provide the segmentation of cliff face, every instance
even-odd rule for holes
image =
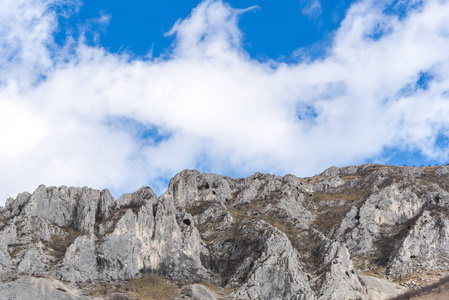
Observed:
[[[447,274],[449,268],[449,171],[445,166],[415,168],[372,165],[339,168],[333,167],[314,177],[301,179],[291,175],[282,177],[257,173],[247,178],[239,179],[187,170],[180,173],[171,180],[167,192],[158,198],[148,186],[134,193],[123,195],[116,202],[107,190],[99,191],[88,188],[46,187],[41,184],[33,194],[23,193],[8,201],[0,210],[0,299],[19,299],[26,290],[22,282],[44,280],[51,286],[67,285],[53,289],[56,297],[47,292],[47,299],[89,299],[96,285],[139,280],[150,275],[163,277],[177,284],[178,298],[267,299],[363,299],[388,297],[396,293],[394,288],[387,293],[369,282],[369,276],[381,277],[406,286],[424,284]],[[134,289],[130,293],[145,298]],[[64,298],[59,293],[65,289]]]

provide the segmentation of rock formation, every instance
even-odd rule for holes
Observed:
[[[342,168],[333,167],[314,177],[300,179],[290,174],[283,177],[257,173],[247,178],[233,178],[187,170],[176,175],[171,181],[166,192],[159,197],[147,186],[131,194],[125,194],[115,201],[108,190],[100,191],[88,188],[39,186],[33,193],[21,193],[14,199],[10,198],[0,210],[0,299],[23,299],[23,293],[39,295],[39,288],[47,287],[47,299],[106,299],[114,290],[146,300],[139,292],[149,279],[170,287],[178,293],[169,297],[181,299],[199,298],[216,299],[369,299],[375,294],[381,298],[395,295],[394,283],[409,287],[425,284],[445,275],[449,270],[449,171],[446,166],[413,168],[369,164]],[[128,288],[138,281],[140,287],[124,289],[120,284],[126,281]],[[382,291],[379,283],[388,280],[388,291]]]

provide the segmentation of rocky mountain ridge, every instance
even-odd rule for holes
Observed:
[[[22,299],[24,282],[46,280],[61,290],[53,299],[107,299],[110,289],[99,293],[96,287],[124,282],[129,286],[138,279],[142,289],[145,284],[142,278],[166,278],[165,282],[179,291],[168,298],[231,299],[385,299],[402,291],[399,285],[410,287],[434,281],[449,273],[449,170],[447,166],[413,168],[369,164],[342,168],[332,167],[312,178],[298,178],[290,174],[284,177],[257,173],[247,178],[232,178],[190,170],[182,171],[171,180],[167,191],[159,197],[147,186],[131,194],[124,194],[116,202],[107,189],[100,191],[88,188],[39,186],[33,194],[21,193],[15,199],[9,198],[0,212],[0,299]],[[138,288],[129,290],[118,284],[124,293],[145,299]]]

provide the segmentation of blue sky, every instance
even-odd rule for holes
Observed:
[[[159,193],[163,193],[171,176],[187,168],[239,177],[248,176],[257,171],[283,175],[312,176],[333,165],[342,166],[372,162],[413,166],[444,164],[449,163],[449,2],[435,0],[331,1],[318,0],[270,1],[171,0],[167,1],[94,1],[60,0],[5,0],[0,3],[0,135],[3,145],[0,149],[0,202],[24,190],[33,191],[39,184],[89,186],[96,188],[110,188],[115,196],[149,185]]]
[[[57,36],[59,43],[64,42],[67,34],[78,36],[82,33],[86,34],[89,44],[99,44],[112,52],[129,51],[136,55],[145,56],[151,49],[154,56],[159,56],[170,48],[173,38],[164,36],[178,19],[187,17],[190,13],[201,1],[182,0],[152,1],[131,0],[125,5],[119,1],[100,1],[86,1],[79,7],[79,11],[68,18],[64,15],[59,17],[61,28]],[[339,26],[345,15],[348,8],[353,1],[321,1],[289,0],[283,1],[281,5],[273,1],[242,0],[238,1],[225,1],[234,8],[243,9],[254,7],[250,12],[242,14],[239,20],[239,26],[245,37],[244,42],[244,48],[252,57],[263,60],[270,59],[289,59],[298,48],[310,47],[314,45],[318,48],[326,47],[332,39],[333,33]],[[106,15],[109,19],[108,25],[99,24],[96,20]]]

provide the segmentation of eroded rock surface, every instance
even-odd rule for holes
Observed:
[[[421,285],[434,280],[449,272],[449,172],[447,166],[414,168],[370,164],[343,168],[332,167],[312,178],[298,178],[290,174],[284,177],[257,173],[247,178],[233,178],[189,170],[181,172],[172,179],[166,192],[159,197],[147,186],[134,193],[122,195],[116,202],[108,190],[99,191],[89,188],[39,186],[33,193],[21,193],[14,199],[8,199],[4,208],[0,208],[0,266],[2,295],[21,295],[17,289],[44,276],[58,286],[47,299],[60,299],[60,289],[69,290],[59,280],[66,282],[75,290],[65,296],[69,299],[89,299],[93,296],[82,295],[96,282],[106,283],[137,280],[143,276],[157,275],[179,283],[182,300],[200,295],[220,299],[368,299],[374,295],[379,299],[393,292],[383,292],[380,284],[374,290],[363,285],[360,276],[374,276],[408,286]],[[216,287],[214,292],[197,282]]]

